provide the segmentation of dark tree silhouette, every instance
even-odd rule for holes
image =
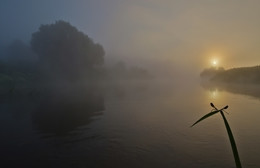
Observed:
[[[222,67],[216,68],[217,67],[212,67],[210,68],[204,69],[200,74],[201,77],[206,78],[211,78],[215,76],[215,75],[223,72],[226,70]]]
[[[84,79],[88,78],[91,75],[96,74],[94,73],[98,68],[99,66],[103,65],[104,59],[104,52],[103,47],[99,44],[94,43],[93,40],[83,33],[77,30],[77,28],[73,26],[69,23],[64,21],[57,21],[56,23],[47,25],[41,25],[38,31],[32,34],[31,44],[33,51],[38,54],[41,67],[42,71],[47,77],[51,77],[57,79],[73,80]]]
[[[252,67],[242,67],[229,69],[224,71],[224,72],[216,74],[211,80],[211,81],[216,82],[232,83],[239,84],[260,84],[260,66],[254,66]]]

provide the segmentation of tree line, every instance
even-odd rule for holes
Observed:
[[[26,44],[20,40],[15,40],[1,52],[0,69],[0,83],[3,84],[10,85],[10,83],[16,83],[28,81],[37,81],[46,82],[60,81],[73,82],[104,78],[105,75],[115,76],[123,79],[125,76],[144,77],[148,77],[149,75],[147,71],[138,67],[127,69],[125,64],[117,63],[114,67],[109,69],[104,67],[104,60],[105,52],[102,45],[93,41],[90,37],[77,29],[68,22],[60,20],[52,24],[41,25],[38,30],[32,34],[30,44]]]
[[[223,69],[225,68],[212,68],[203,70],[200,76],[204,78],[207,78],[212,82],[232,83],[237,84],[260,84],[260,66],[254,66],[250,67],[245,67],[233,68],[226,70]]]

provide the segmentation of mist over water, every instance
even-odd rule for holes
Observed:
[[[202,116],[212,111],[211,102],[218,108],[229,106],[225,113],[235,138],[239,154],[243,167],[260,168],[259,156],[260,136],[259,113],[260,101],[259,32],[259,1],[188,1],[179,0],[171,1],[139,0],[126,1],[110,0],[62,1],[58,0],[37,2],[26,1],[10,1],[2,0],[0,4],[0,120],[0,167],[57,168],[162,168],[189,168],[198,167],[203,168],[216,167],[231,168],[235,166],[233,155],[225,127],[220,115],[217,114],[191,128],[190,126]]]
[[[1,135],[2,163],[11,167],[16,167],[22,164],[28,167],[149,167],[201,167],[234,167],[233,158],[223,123],[219,116],[215,116],[193,128],[189,126],[198,118],[211,110],[209,103],[213,101],[216,106],[222,107],[228,104],[230,108],[227,116],[234,133],[243,164],[253,167],[259,167],[258,159],[259,153],[257,149],[260,141],[257,115],[258,117],[259,100],[247,95],[230,93],[220,89],[203,89],[199,83],[192,81],[192,85],[183,83],[165,82],[154,80],[151,82],[131,81],[123,81],[116,84],[103,84],[102,89],[96,87],[78,87],[74,88],[65,86],[61,89],[46,88],[33,97],[10,97],[1,102]]]

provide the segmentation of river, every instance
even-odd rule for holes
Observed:
[[[257,91],[243,92],[243,89],[222,88],[217,86],[203,86],[198,80],[189,82],[172,82],[166,81],[132,82],[126,81],[100,88],[67,89],[59,91],[47,89],[43,89],[39,92],[33,92],[28,96],[15,95],[2,98],[0,106],[0,131],[1,167],[74,168],[159,168],[197,168],[212,168],[216,167],[229,168],[235,167],[232,151],[221,115],[217,114],[191,128],[190,126],[198,119],[212,110],[209,103],[213,102],[219,108],[229,105],[226,115],[234,135],[243,167],[254,168],[260,167],[259,157],[260,153],[260,103]]]

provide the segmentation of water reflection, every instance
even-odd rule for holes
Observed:
[[[116,168],[127,167],[147,167],[152,168],[167,167],[233,167],[233,157],[230,148],[222,122],[218,117],[213,117],[192,130],[189,126],[200,116],[210,111],[209,103],[213,102],[221,107],[228,104],[235,113],[229,116],[234,134],[238,140],[238,147],[241,152],[245,163],[252,163],[259,167],[258,160],[259,152],[258,148],[260,140],[258,133],[260,127],[257,126],[259,118],[258,110],[260,105],[249,99],[244,99],[240,96],[234,101],[230,101],[234,95],[221,93],[220,87],[209,87],[206,92],[198,85],[187,86],[181,85],[164,85],[159,83],[139,85],[119,85],[115,87],[106,88],[104,97],[100,89],[95,87],[87,88],[76,87],[70,88],[43,88],[31,96],[24,96],[23,100],[17,98],[1,104],[0,119],[0,145],[3,155],[1,164],[8,165],[3,167],[48,167],[76,168],[83,167],[112,167]],[[250,115],[245,115],[245,109],[249,110]],[[212,101],[209,96],[215,97],[216,101]],[[248,152],[248,158],[244,157]]]
[[[95,118],[95,116],[101,115],[105,109],[104,104],[104,99],[102,94],[99,88],[93,87],[47,87],[43,88],[39,88],[34,94],[12,94],[6,95],[5,100],[0,102],[2,109],[8,114],[12,114],[12,119],[13,121],[9,121],[10,123],[17,122],[17,120],[22,120],[30,118],[32,125],[33,129],[37,132],[41,134],[46,134],[52,136],[63,136],[68,134],[72,132],[76,129],[80,127],[85,126],[91,123]]]
[[[205,89],[209,91],[210,91],[211,97],[212,98],[217,98],[219,92],[224,91],[226,91],[234,94],[238,94],[250,96],[255,98],[260,99],[260,86],[256,85],[244,84],[234,84],[216,83],[207,83],[203,82],[205,83],[201,83],[201,86]]]
[[[46,87],[44,88],[38,88],[34,94],[26,94],[29,92],[24,92],[24,94],[3,95],[6,96],[4,101],[0,101],[0,105],[1,109],[0,114],[0,133],[1,137],[0,142],[0,147],[2,150],[2,160],[1,165],[6,165],[3,167],[18,167],[22,164],[22,167],[77,167],[75,166],[71,166],[75,160],[86,155],[91,153],[86,146],[91,143],[92,145],[99,142],[98,139],[100,135],[96,131],[90,124],[95,120],[101,118],[96,116],[102,115],[105,109],[103,95],[99,87]],[[83,144],[79,149],[77,148],[79,144]]]
[[[209,90],[210,96],[210,98],[215,99],[217,98],[219,93],[217,88],[214,88]]]
[[[32,116],[33,123],[35,127],[35,129],[42,133],[46,134],[50,134],[56,136],[62,136],[66,135],[70,133],[77,128],[82,126],[86,126],[94,120],[93,116],[101,115],[104,110],[104,99],[102,95],[99,91],[95,89],[83,88],[66,88],[66,89],[51,91],[53,90],[48,90],[41,98],[35,111]]]

